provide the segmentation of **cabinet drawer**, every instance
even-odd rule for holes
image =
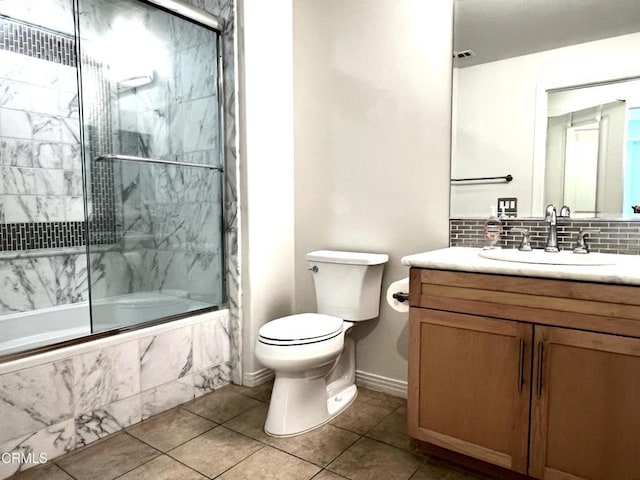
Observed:
[[[474,314],[485,316],[637,337],[640,337],[640,287],[511,276],[412,268],[410,275],[410,306]]]

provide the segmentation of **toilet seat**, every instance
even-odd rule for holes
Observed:
[[[258,341],[265,344],[286,346],[289,345],[302,345],[320,342],[333,338],[339,335],[343,332],[343,319],[329,315],[313,313],[307,313],[288,316],[273,320],[267,323],[260,328]]]

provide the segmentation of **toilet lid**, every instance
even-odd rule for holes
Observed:
[[[321,338],[331,336],[340,332],[343,326],[343,320],[338,317],[328,315],[311,313],[305,313],[284,317],[268,322],[259,329],[259,336],[265,339],[281,341],[307,341]]]

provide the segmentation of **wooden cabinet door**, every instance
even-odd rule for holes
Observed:
[[[530,475],[547,480],[640,480],[640,339],[551,327],[535,326]]]
[[[532,325],[529,324],[420,308],[410,308],[410,322],[408,422],[410,435],[420,440],[522,473],[526,473],[529,430]]]

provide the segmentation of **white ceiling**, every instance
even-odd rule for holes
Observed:
[[[470,49],[475,52],[476,56],[454,61],[457,67],[469,66],[536,52],[632,33],[640,31],[640,0],[455,0],[454,41],[454,52]]]

